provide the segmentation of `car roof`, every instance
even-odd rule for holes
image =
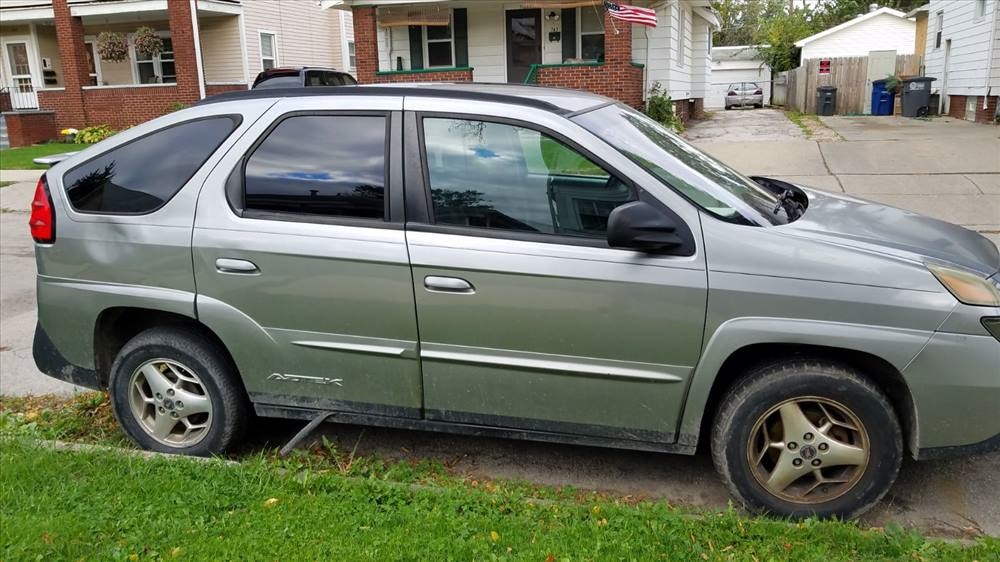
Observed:
[[[442,97],[475,101],[493,101],[535,107],[563,114],[578,112],[599,106],[617,103],[616,100],[595,94],[575,90],[527,85],[484,83],[405,83],[397,84],[299,88],[282,88],[228,92],[209,97],[201,101],[198,105],[247,99],[304,97],[321,96],[375,96],[382,95],[393,96]]]

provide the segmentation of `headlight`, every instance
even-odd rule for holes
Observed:
[[[975,274],[965,271],[935,264],[926,264],[931,272],[953,296],[961,302],[968,305],[993,307],[1000,306],[1000,291],[989,279],[985,279]]]

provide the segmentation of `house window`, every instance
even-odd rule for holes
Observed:
[[[168,32],[161,32],[160,35],[163,43],[161,52],[153,57],[135,52],[136,70],[136,76],[139,84],[168,83],[176,83],[176,73],[172,41]]]
[[[347,43],[348,50],[349,64],[350,69],[356,69],[356,49],[354,40]]]
[[[260,32],[260,42],[261,64],[262,70],[268,70],[276,67],[277,63],[275,43],[275,35],[271,33]]]
[[[448,26],[426,26],[423,28],[424,36],[424,59],[426,61],[426,68],[445,67],[455,67],[454,56],[453,26],[450,21]]]
[[[943,23],[944,15],[943,11],[941,12],[937,12],[936,16],[935,29],[935,49],[940,48],[942,43],[943,29]]]
[[[101,85],[101,76],[100,72],[99,59],[96,52],[95,43],[93,40],[87,40],[84,44],[85,57],[86,57],[88,66],[89,84],[93,86]]]
[[[975,13],[975,17],[978,18],[985,16],[986,0],[976,0]]]
[[[578,51],[582,60],[603,61],[605,56],[605,35],[603,23],[603,16],[598,10],[591,7],[579,8],[579,16],[578,21],[580,21],[578,43]]]
[[[683,67],[684,65],[684,53],[686,26],[686,20],[684,10],[678,5],[678,35],[676,59],[678,66]]]

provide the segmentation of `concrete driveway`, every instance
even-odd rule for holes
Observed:
[[[746,173],[772,175],[824,189],[847,192],[925,213],[979,229],[996,241],[1000,240],[1000,129],[947,120],[895,123],[887,118],[838,118],[825,120],[845,140],[820,143],[805,138],[797,126],[786,127],[782,113],[772,110],[717,112],[712,128],[740,130],[738,123],[761,120],[772,125],[754,125],[761,135],[743,132],[749,139],[736,141],[734,135],[713,133],[694,140],[699,146]],[[454,470],[478,478],[509,478],[652,498],[715,509],[726,507],[729,499],[705,453],[692,457],[503,440],[471,438],[330,424],[323,431],[343,449],[378,454],[388,458],[430,458],[439,460]],[[900,478],[888,496],[862,523],[881,526],[893,521],[936,535],[969,536],[977,533],[1000,534],[1000,453],[985,456],[919,463],[905,462]],[[0,285],[0,394],[73,392],[73,387],[37,373],[29,355],[34,321],[34,261],[26,225],[27,210],[38,174],[0,172],[0,180],[28,180],[0,190]],[[289,438],[302,424],[271,419],[262,422],[264,431],[277,441]]]

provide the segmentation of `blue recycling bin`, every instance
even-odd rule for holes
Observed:
[[[871,103],[871,115],[892,115],[894,110],[894,94],[886,90],[886,80],[875,80],[873,83]]]

